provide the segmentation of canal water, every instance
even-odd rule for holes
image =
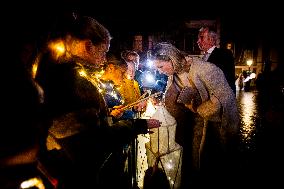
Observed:
[[[240,144],[239,148],[240,152],[240,158],[239,181],[238,186],[242,186],[242,188],[251,188],[264,186],[268,186],[268,188],[284,188],[284,168],[283,164],[284,158],[283,151],[284,147],[283,126],[284,128],[283,117],[283,112],[268,110],[261,100],[261,97],[257,90],[253,90],[247,92],[243,91],[237,91],[236,96],[241,120],[240,125]]]

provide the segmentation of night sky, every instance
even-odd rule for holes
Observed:
[[[133,34],[141,32],[146,32],[165,31],[169,30],[171,25],[175,25],[182,24],[184,20],[197,19],[213,19],[220,18],[221,22],[222,30],[228,39],[237,40],[241,40],[249,44],[254,42],[262,38],[270,43],[279,43],[283,37],[279,37],[283,32],[281,10],[277,10],[281,7],[271,1],[260,4],[249,4],[245,1],[230,1],[221,3],[201,1],[196,1],[180,2],[176,0],[174,2],[156,1],[139,1],[127,2],[122,0],[113,2],[104,0],[99,2],[96,0],[43,0],[36,2],[25,1],[24,3],[17,3],[17,6],[22,8],[10,7],[13,22],[17,22],[16,28],[23,28],[24,31],[43,32],[49,28],[56,20],[59,15],[68,12],[74,11],[80,14],[92,16],[108,28],[112,34]]]

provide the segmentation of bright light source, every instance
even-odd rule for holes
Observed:
[[[252,60],[247,60],[247,62],[246,62],[248,66],[251,66],[253,62]]]
[[[148,59],[147,62],[147,67],[151,68],[153,65],[153,61]]]
[[[156,82],[155,81],[155,76],[154,78],[153,74],[149,73],[147,73],[145,77],[147,81],[147,82],[152,83]]]
[[[35,187],[39,189],[45,189],[45,187],[42,180],[40,178],[34,177],[36,178],[32,178],[28,180],[22,182],[20,186],[21,186],[22,189]]]
[[[256,74],[255,73],[251,73],[250,76],[251,80],[252,79],[256,78]]]

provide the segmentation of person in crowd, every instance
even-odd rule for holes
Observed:
[[[111,59],[113,60],[109,60],[108,64],[104,70],[104,72],[100,79],[103,83],[109,84],[110,85],[105,85],[103,86],[108,86],[110,87],[110,91],[106,93],[107,100],[109,106],[107,107],[112,108],[118,108],[118,106],[123,107],[136,101],[140,98],[141,95],[137,80],[131,79],[129,78],[133,78],[133,75],[129,76],[128,69],[129,67],[131,71],[133,67],[127,65],[126,62],[121,61],[115,58]],[[136,111],[130,107],[130,108],[125,110],[123,113],[122,117],[116,117],[120,119],[130,118],[134,119]]]
[[[197,58],[185,58],[183,53],[170,43],[163,42],[157,44],[153,50],[152,58],[155,68],[169,77],[165,94],[165,105],[168,110],[177,120],[177,133],[180,126],[187,128],[185,132],[176,136],[176,141],[180,143],[183,138],[183,155],[182,188],[188,188],[191,186],[200,187],[203,183],[201,179],[208,179],[212,185],[220,186],[225,183],[227,178],[233,177],[230,173],[235,172],[233,170],[227,171],[236,163],[232,157],[233,153],[233,145],[238,135],[238,113],[236,99],[233,91],[230,87],[221,69],[215,65]],[[183,105],[188,108],[189,112],[184,111],[184,117],[179,117],[182,115],[179,109],[179,105]]]
[[[218,48],[217,45],[218,36],[216,32],[208,27],[202,27],[199,31],[197,44],[204,55],[203,56],[203,60],[214,64],[220,68],[223,71],[226,78],[230,86],[234,92],[235,94],[236,92],[235,79],[235,68],[234,57],[232,53],[229,49],[222,48]]]
[[[132,77],[131,75],[134,75],[134,79],[138,82],[140,90],[142,93],[147,91],[148,90],[149,90],[153,93],[161,91],[164,91],[167,79],[165,75],[157,72],[155,72],[147,65],[149,60],[148,59],[144,60],[144,65],[140,64],[140,57],[138,53],[136,51],[132,50],[123,50],[121,54],[122,59],[126,62],[129,68],[128,73]],[[134,64],[135,71],[132,71],[133,66]]]
[[[139,55],[136,51],[132,50],[125,50],[121,52],[121,57],[127,64],[128,65],[132,63],[133,65],[134,63],[134,70],[130,69],[132,70],[129,69],[128,73],[131,78],[133,79],[137,77],[136,74],[137,73],[133,74],[133,72],[136,72],[139,71],[140,56]],[[131,66],[132,68],[132,65]]]
[[[47,145],[53,156],[44,157],[43,161],[49,164],[53,169],[50,171],[57,177],[62,188],[129,188],[123,174],[120,171],[120,165],[110,160],[113,152],[122,147],[129,142],[139,134],[147,132],[148,126],[153,125],[157,126],[160,124],[154,120],[145,120],[141,119],[133,120],[121,120],[112,124],[109,120],[111,114],[115,116],[121,114],[120,109],[115,109],[110,114],[102,94],[99,89],[99,83],[98,78],[102,70],[102,66],[106,63],[106,54],[109,49],[111,38],[109,31],[95,19],[87,16],[74,15],[65,19],[61,19],[49,36],[48,42],[39,62],[36,79],[45,92],[45,100],[44,104],[46,116],[51,120]]]
[[[129,104],[138,100],[141,95],[141,93],[138,82],[136,79],[137,75],[135,74],[139,72],[138,68],[139,64],[139,55],[134,51],[123,51],[121,54],[122,61],[120,61],[120,65],[119,66],[122,71],[122,80],[118,81],[118,85],[121,85],[120,92],[124,98],[125,100],[125,104]]]
[[[140,91],[143,91],[143,85],[140,78],[142,73],[143,73],[140,67],[141,67],[140,62],[140,57],[138,53],[136,51],[132,50],[123,50],[121,53],[121,58],[126,62],[128,67],[128,71],[129,79],[133,79],[137,81],[139,85]]]
[[[251,90],[251,84],[250,73],[248,71],[244,70],[242,73],[244,86],[243,87],[244,91],[247,92]]]
[[[129,103],[125,103],[127,104],[131,103],[135,101],[135,99],[138,100],[141,96],[147,92],[141,79],[141,77],[143,74],[143,72],[140,67],[140,57],[138,53],[136,51],[132,50],[125,50],[121,52],[121,57],[123,61],[127,66],[127,70],[124,76],[124,80],[129,81],[134,83],[134,87],[131,87],[132,83],[126,87],[122,87],[120,90],[122,94],[125,98],[130,100]],[[139,111],[141,112],[146,106],[146,101],[140,103],[136,106],[134,106],[135,111]],[[135,93],[137,94],[137,91],[139,94],[139,98],[137,98],[137,95],[132,95],[129,92],[129,88],[134,88]]]
[[[243,90],[244,84],[244,80],[243,73],[240,73],[237,79],[236,80],[235,84],[238,88],[239,91]]]
[[[265,79],[264,74],[265,73],[261,72],[257,75],[255,83],[256,84],[256,88],[261,94],[265,89]]]

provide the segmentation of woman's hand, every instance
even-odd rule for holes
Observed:
[[[111,112],[110,111],[110,115],[116,118],[119,118],[123,115],[124,111],[122,108],[125,106],[122,105],[117,105],[119,106],[114,106]]]
[[[139,103],[133,107],[135,111],[139,111],[140,112],[146,109],[147,103],[147,101],[143,101]]]
[[[187,104],[185,104],[185,107],[189,108],[192,112],[197,113],[196,108],[194,105],[194,98],[193,100],[192,98],[191,103]]]

